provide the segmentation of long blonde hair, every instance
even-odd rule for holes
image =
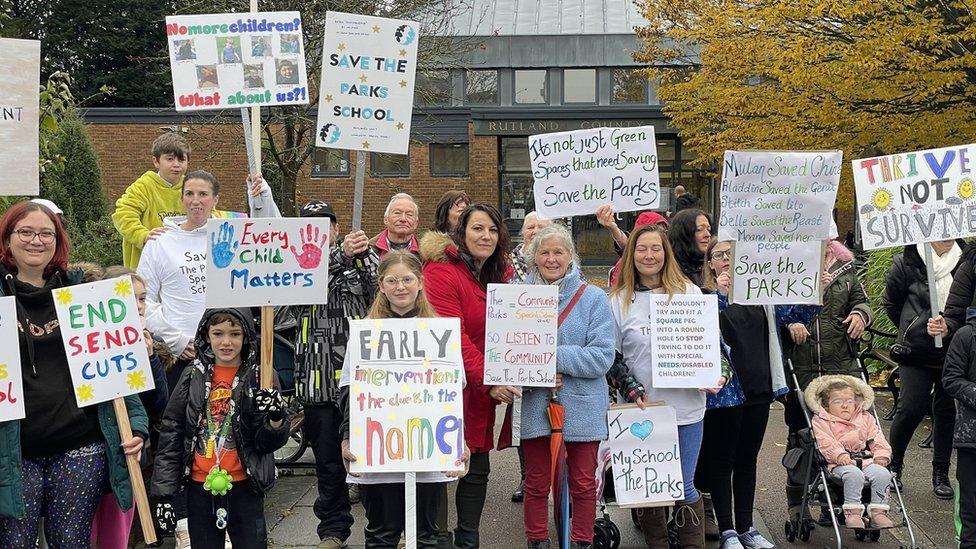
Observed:
[[[423,281],[422,264],[419,258],[412,253],[402,250],[393,250],[386,254],[380,262],[377,271],[377,284],[380,285],[383,277],[394,265],[404,265],[418,278],[418,284]],[[387,296],[378,289],[373,303],[366,318],[380,319],[393,317],[393,313]],[[415,305],[419,317],[427,318],[439,316],[426,298],[425,291],[421,288],[418,293]]]
[[[661,241],[664,253],[664,264],[661,271],[661,287],[670,299],[674,294],[685,293],[687,286],[692,283],[682,272],[675,257],[666,232],[659,225],[645,225],[634,230],[629,236],[622,260],[620,277],[616,286],[610,293],[610,297],[622,296],[622,311],[627,311],[636,291],[640,276],[635,264],[635,252],[637,241],[643,234],[654,233],[658,235]]]

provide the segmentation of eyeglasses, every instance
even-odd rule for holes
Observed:
[[[711,253],[711,259],[714,260],[728,259],[731,258],[731,253],[729,249],[724,251],[715,251]]]
[[[405,287],[411,287],[418,282],[418,277],[411,275],[406,275],[401,277],[391,276],[382,277],[381,281],[383,285],[390,288],[394,288],[401,284]]]
[[[56,233],[53,231],[42,231],[38,232],[31,229],[19,229],[14,231],[18,236],[21,242],[26,244],[32,242],[35,237],[38,237],[41,243],[48,244],[53,243],[56,237]]]
[[[834,399],[829,402],[831,406],[844,406],[842,405],[852,406],[856,403],[855,399]]]

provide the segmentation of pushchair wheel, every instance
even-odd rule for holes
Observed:
[[[784,525],[784,533],[787,541],[791,543],[795,541],[797,537],[797,533],[793,523],[794,522],[787,520]]]
[[[880,530],[875,530],[870,532],[870,540],[873,542],[878,542],[880,538],[881,533]]]
[[[594,527],[594,532],[593,545],[594,549],[618,549],[621,541],[619,529],[608,517],[604,516],[596,520]]]

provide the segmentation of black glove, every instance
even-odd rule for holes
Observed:
[[[255,396],[255,402],[256,410],[260,413],[265,413],[267,417],[270,421],[279,421],[284,419],[285,415],[285,406],[282,398],[279,392],[274,389],[260,389]]]
[[[170,533],[175,531],[177,520],[176,513],[170,500],[161,500],[156,503],[154,511],[156,524],[161,532],[166,533]]]

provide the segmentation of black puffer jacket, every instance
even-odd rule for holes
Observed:
[[[966,245],[963,241],[959,241],[959,245],[963,248],[963,255],[954,273],[953,282],[951,286],[944,313],[944,317],[949,331],[949,337],[966,324],[967,308],[976,305],[976,241]]]
[[[916,245],[909,245],[904,248],[903,254],[896,256],[887,276],[883,303],[888,316],[898,328],[898,336],[891,348],[891,357],[901,364],[920,366],[941,367],[946,353],[947,343],[941,348],[935,348],[934,338],[927,334],[927,322],[933,315],[930,309],[929,290],[925,264],[918,253]],[[956,289],[956,282],[965,263],[969,261],[965,253],[960,259],[953,271],[955,277],[951,288]],[[965,249],[965,242],[957,241],[960,248]],[[954,299],[950,292],[949,300]],[[950,333],[956,331],[950,328]]]
[[[198,427],[204,419],[213,372],[215,359],[207,335],[207,320],[216,313],[229,313],[239,318],[245,328],[244,345],[242,349],[242,363],[232,385],[232,426],[236,451],[253,488],[261,494],[266,494],[273,486],[277,476],[273,454],[288,441],[287,417],[279,429],[272,428],[265,414],[256,412],[254,398],[259,388],[259,367],[256,359],[259,348],[252,316],[246,309],[209,309],[201,320],[195,340],[197,358],[182,374],[170,398],[160,426],[159,444],[155,461],[151,492],[154,497],[169,498],[184,489],[189,478],[198,436]]]
[[[971,321],[958,330],[948,348],[943,373],[943,382],[946,392],[957,401],[953,445],[957,448],[976,448],[976,322]],[[976,310],[970,309],[970,317]]]

